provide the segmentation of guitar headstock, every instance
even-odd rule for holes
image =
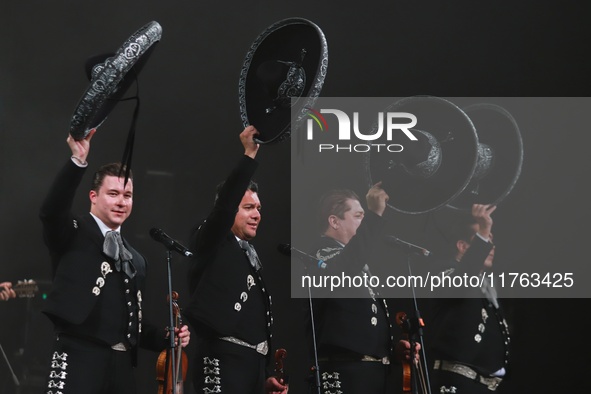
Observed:
[[[20,280],[11,288],[16,292],[17,297],[22,298],[32,298],[38,293],[39,289],[38,285],[36,281],[31,279],[23,279],[25,280]]]

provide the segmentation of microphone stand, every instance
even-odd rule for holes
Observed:
[[[319,394],[321,394],[320,389],[320,369],[318,365],[318,349],[316,343],[316,331],[314,323],[314,311],[312,308],[312,291],[308,285],[308,299],[310,302],[310,324],[312,327],[312,342],[314,346],[314,378],[315,382],[314,383]]]
[[[17,392],[20,392],[20,382],[17,377],[11,365],[3,348],[1,344],[0,345],[0,350],[2,353],[4,359],[10,371],[11,376],[14,382],[15,386],[19,387],[19,391]]]
[[[408,334],[410,345],[410,358],[413,371],[411,375],[413,381],[412,385],[414,392],[418,392],[417,377],[417,369],[421,369],[425,372],[424,380],[425,387],[423,387],[425,394],[431,394],[430,380],[427,360],[423,338],[423,332],[422,328],[424,324],[421,318],[414,285],[411,282],[411,287],[413,299],[414,311],[414,316],[407,322]],[[419,342],[423,353],[423,357],[419,357],[419,364],[417,368],[414,361],[416,356],[414,343]],[[409,249],[406,254],[407,258],[407,264],[409,274],[412,278],[411,259],[410,254],[413,252]],[[427,257],[430,253],[422,253]],[[428,252],[425,248],[424,250]]]
[[[313,306],[311,288],[311,283],[308,286],[308,297],[310,312],[310,321],[312,333],[313,348],[314,354],[314,373],[315,385],[317,393],[321,394],[320,378],[320,374],[318,358],[317,341],[315,328]],[[304,271],[308,269],[302,258],[306,257],[315,260],[314,257],[307,254],[289,245],[289,253],[291,256],[291,251],[296,251],[298,255],[297,254],[297,259],[304,265]],[[283,249],[281,253],[286,253]]]
[[[321,394],[320,380],[320,376],[318,358],[317,343],[316,338],[314,318],[312,298],[311,291],[311,284],[308,287],[308,294],[310,310],[311,325],[312,333],[313,344],[314,354],[314,358],[315,366],[314,364],[315,374],[315,385],[317,389],[318,394]]]
[[[171,249],[167,249],[167,262],[168,284],[169,317],[169,323],[170,325],[168,329],[169,330],[170,346],[170,353],[171,357],[169,365],[172,371],[172,380],[173,394],[178,394],[177,389],[177,375],[176,377],[177,372],[176,367],[175,336],[174,327],[175,329],[173,314],[173,307],[172,284],[171,253],[172,255]]]

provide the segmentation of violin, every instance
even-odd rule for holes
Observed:
[[[416,393],[417,386],[422,390],[419,392],[426,394],[430,394],[430,386],[423,370],[423,367],[419,356],[418,361],[414,356],[414,348],[415,342],[412,337],[412,325],[405,312],[398,312],[396,315],[396,322],[401,328],[405,339],[409,341],[411,348],[410,347],[411,360],[409,361],[403,358],[402,365],[402,393]],[[420,318],[417,323],[421,328],[425,325]]]
[[[188,359],[180,343],[180,339],[175,338],[175,346],[173,350],[169,348],[164,350],[159,354],[156,368],[157,372],[158,390],[158,394],[183,394],[185,380],[188,367]],[[182,326],[182,320],[179,306],[177,302],[178,298],[178,293],[173,290],[172,297],[174,327],[180,329]],[[173,361],[172,352],[174,352],[174,365],[171,365]],[[170,335],[175,335],[174,330]],[[167,295],[167,301],[170,301]],[[175,376],[176,382],[173,381]]]
[[[287,384],[288,376],[285,374],[283,360],[286,359],[287,351],[281,348],[276,350],[275,355],[275,374],[277,381],[284,383],[282,384]]]

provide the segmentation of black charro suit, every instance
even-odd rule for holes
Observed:
[[[71,210],[76,191],[86,171],[69,160],[54,181],[40,211],[44,237],[51,256],[53,284],[43,311],[53,322],[56,332],[55,352],[52,357],[47,393],[103,393],[136,392],[132,370],[137,361],[137,344],[153,350],[162,350],[166,344],[163,333],[141,319],[141,294],[144,290],[146,273],[146,259],[124,240],[124,244],[132,254],[132,262],[137,272],[133,280],[116,270],[113,261],[102,253],[104,237],[95,219],[88,213],[79,216],[72,214]],[[121,342],[128,350],[124,351],[113,350],[111,346]]]
[[[508,373],[509,345],[509,329],[501,307],[496,300],[488,299],[480,287],[467,287],[456,293],[454,298],[435,298],[431,300],[431,318],[427,321],[426,341],[431,361],[437,366],[431,373],[432,387],[435,392],[466,393],[475,394],[492,392],[501,381],[497,379],[488,379],[496,372],[504,369],[504,374]],[[453,259],[437,263],[436,271],[443,271],[450,275],[478,275],[481,268],[493,245],[475,236],[470,247],[459,262]],[[478,374],[474,379],[446,370],[456,364],[467,366]],[[488,380],[481,382],[480,376]],[[497,302],[498,307],[493,304]]]
[[[191,235],[191,247],[195,253],[188,283],[192,294],[190,303],[184,309],[184,314],[201,341],[194,363],[194,382],[197,392],[247,393],[260,394],[264,383],[267,358],[253,348],[219,339],[231,337],[252,345],[270,342],[272,321],[270,300],[261,276],[261,272],[254,269],[231,230],[241,200],[258,165],[256,161],[244,155],[223,184],[212,211],[207,218]]]
[[[382,361],[388,362],[392,360],[393,344],[393,334],[386,302],[370,289],[363,287],[355,290],[347,289],[346,295],[353,298],[313,298],[314,316],[317,339],[321,389],[323,393],[341,392],[346,393],[382,394],[386,392],[386,381],[390,366]],[[369,210],[354,235],[346,246],[329,237],[321,237],[313,249],[313,254],[318,260],[322,260],[326,265],[314,273],[318,275],[360,275],[369,261],[371,254],[383,237],[384,219]],[[317,392],[314,387],[310,392]],[[308,330],[309,338],[312,333]]]

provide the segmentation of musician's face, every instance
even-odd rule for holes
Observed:
[[[94,190],[90,191],[89,195],[91,202],[91,212],[101,220],[105,225],[114,230],[121,226],[130,214],[132,210],[133,200],[133,184],[132,180],[128,180],[127,185],[124,186],[124,178],[120,178],[116,176],[105,176],[98,192]]]
[[[261,204],[257,193],[247,189],[239,205],[238,211],[236,214],[234,223],[231,229],[234,235],[243,240],[251,240],[256,236],[256,232],[261,219]]]
[[[339,241],[345,244],[347,244],[353,236],[354,236],[364,217],[364,210],[358,200],[354,199],[348,199],[347,204],[349,208],[343,215],[343,218],[336,218],[335,222],[336,228],[339,234]]]

